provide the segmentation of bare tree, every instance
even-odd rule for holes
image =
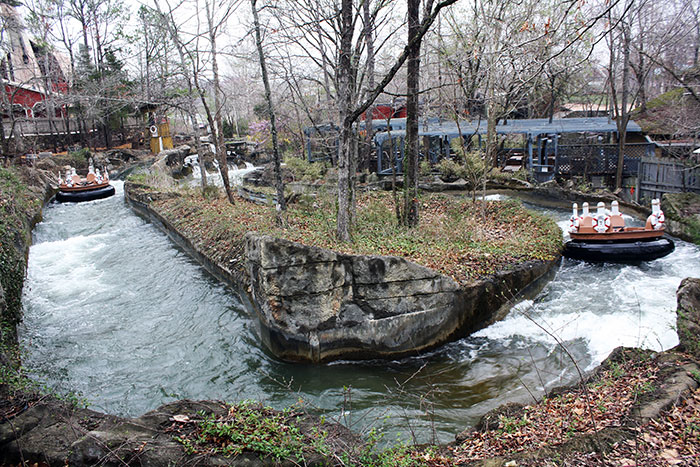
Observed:
[[[258,52],[260,66],[265,92],[265,99],[270,120],[271,134],[273,149],[275,180],[277,199],[277,208],[278,212],[285,212],[286,206],[284,195],[284,189],[281,172],[281,160],[277,135],[276,116],[276,112],[273,104],[270,85],[268,77],[265,52],[264,53],[261,32],[261,28],[256,5],[256,0],[251,0],[251,7],[254,19],[255,39],[256,45]]]
[[[216,10],[210,2],[210,0],[205,0],[205,8],[208,30],[207,30],[210,48],[214,95],[214,114],[206,101],[202,87],[198,87],[202,103],[204,107],[214,137],[219,168],[228,200],[231,204],[235,204],[234,196],[230,183],[228,173],[227,153],[224,141],[222,119],[222,112],[223,106],[217,55],[217,39],[228,18],[233,11],[232,5],[224,6],[224,15],[220,18],[215,18]]]
[[[163,11],[160,6],[158,0],[154,0],[156,8],[162,18],[162,24],[166,29],[174,46],[178,53],[179,59],[178,67],[187,87],[187,94],[184,102],[182,108],[189,118],[193,138],[199,157],[201,185],[204,194],[206,190],[207,184],[207,179],[205,159],[205,150],[200,139],[199,123],[197,117],[197,108],[196,104],[199,94],[195,89],[195,77],[198,72],[197,66],[198,61],[194,59],[192,52],[186,48],[189,43],[185,42],[184,35],[180,34],[174,15],[173,9],[169,8],[167,12]]]
[[[205,113],[211,132],[220,173],[229,202],[235,205],[235,199],[228,175],[227,152],[224,142],[222,118],[224,103],[218,60],[219,51],[217,41],[224,29],[228,20],[235,10],[232,1],[216,7],[208,0],[204,1],[205,26],[203,26],[198,15],[194,17],[196,24],[194,31],[188,33],[178,26],[175,19],[175,12],[183,3],[173,7],[168,4],[168,11],[164,13],[156,0],[156,8],[168,18],[167,25],[171,38],[181,58],[181,62],[192,67],[185,74],[189,89],[197,95]],[[194,102],[190,101],[185,107],[192,123],[193,131],[196,135],[198,126]],[[211,74],[211,85],[214,102],[210,102],[202,79],[208,70]],[[204,154],[200,147],[200,163],[204,186],[206,182]],[[199,46],[199,40],[202,36],[208,43],[208,48],[201,50]],[[204,67],[203,60],[208,59],[209,70]],[[199,12],[198,0],[192,6]],[[199,137],[196,142],[199,146]]]
[[[631,108],[636,96],[631,96],[630,76],[631,70],[630,63],[631,45],[632,39],[630,10],[631,12],[634,0],[625,0],[619,11],[608,10],[608,20],[610,24],[615,26],[610,28],[606,39],[609,53],[608,76],[608,82],[610,93],[610,103],[612,114],[615,119],[618,132],[618,155],[616,173],[616,182],[615,189],[619,191],[622,187],[622,181],[627,128],[631,115]]]
[[[338,118],[339,138],[337,158],[338,182],[337,235],[341,241],[350,241],[355,207],[354,197],[357,162],[357,151],[355,124],[361,115],[366,112],[406,62],[410,46],[406,44],[397,58],[389,63],[375,86],[362,93],[362,83],[367,74],[366,26],[370,24],[375,31],[391,22],[387,20],[393,12],[387,7],[394,4],[385,0],[374,2],[370,5],[369,21],[366,17],[365,7],[355,0],[343,0],[338,3],[325,0],[288,0],[289,8],[280,11],[280,19],[287,27],[282,29],[286,43],[308,53],[299,61],[306,61],[321,70],[333,70],[333,75],[324,73],[316,82],[324,91],[325,95],[334,95]],[[410,45],[420,42],[442,9],[458,0],[443,0],[437,3],[429,1],[422,20]],[[376,56],[381,48],[392,40],[399,29],[395,27],[388,27],[384,39],[374,46],[371,55]],[[333,77],[333,90],[329,89],[328,81],[322,77]],[[313,75],[309,74],[309,80],[314,80]]]
[[[420,89],[420,41],[416,39],[418,35],[420,26],[419,17],[420,0],[408,0],[407,4],[408,16],[407,82],[406,89],[407,98],[406,105],[407,114],[406,129],[406,147],[404,161],[404,197],[402,221],[405,226],[413,227],[418,225],[419,218],[418,195],[418,164],[419,150],[418,131],[419,105],[418,98]],[[425,7],[430,8],[432,1]]]

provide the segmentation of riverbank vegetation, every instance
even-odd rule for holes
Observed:
[[[233,457],[246,452],[277,461],[295,461],[302,465],[370,466],[395,467],[519,466],[642,466],[696,465],[700,449],[700,389],[691,390],[683,399],[677,400],[678,394],[667,394],[666,389],[687,372],[700,383],[697,366],[689,355],[673,352],[659,354],[633,349],[618,349],[589,379],[572,388],[556,390],[530,406],[507,405],[486,415],[477,427],[457,436],[457,441],[446,446],[430,445],[410,446],[400,443],[388,448],[379,448],[377,435],[373,432],[363,444],[347,445],[338,455],[337,444],[329,445],[327,440],[335,425],[321,419],[315,429],[303,435],[299,425],[303,408],[297,407],[278,412],[249,401],[229,406],[228,416],[215,418],[204,413],[176,418],[173,430],[189,455],[225,454]],[[667,408],[649,418],[650,407]]]
[[[15,338],[14,326],[21,320],[21,302],[23,281],[26,268],[25,250],[29,245],[31,237],[31,222],[41,211],[43,199],[36,191],[32,191],[28,186],[25,179],[30,176],[29,169],[9,168],[0,168],[0,342],[5,345],[13,342]]]
[[[391,193],[371,191],[358,194],[356,218],[357,229],[352,243],[339,241],[335,233],[335,199],[321,190],[317,195],[303,195],[297,202],[289,204],[284,225],[278,225],[274,207],[242,201],[230,206],[222,196],[203,198],[199,191],[186,189],[171,196],[160,197],[151,204],[165,218],[210,257],[223,264],[241,268],[244,236],[248,230],[347,254],[400,256],[447,275],[462,284],[508,269],[519,263],[534,260],[552,260],[558,257],[562,242],[560,229],[552,219],[527,210],[517,201],[474,201],[460,197],[437,194],[420,195],[421,213],[420,224],[415,228],[407,228],[397,224]],[[133,189],[153,190],[141,184]]]

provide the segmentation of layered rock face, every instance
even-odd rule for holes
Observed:
[[[284,359],[318,362],[344,358],[398,357],[431,348],[479,329],[493,321],[496,313],[510,298],[547,272],[556,262],[537,262],[527,263],[489,279],[463,287],[447,276],[398,257],[345,255],[276,238],[249,233],[246,237],[246,257],[252,297],[260,322],[260,333],[263,340],[273,353]]]

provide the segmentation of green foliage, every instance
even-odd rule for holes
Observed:
[[[124,118],[134,113],[134,106],[127,102],[126,96],[130,95],[136,83],[129,79],[122,60],[118,56],[121,50],[110,46],[105,46],[102,50],[97,64],[93,62],[91,53],[84,44],[80,44],[76,61],[76,71],[73,86],[77,94],[97,97],[86,99],[80,99],[71,108],[73,112],[86,118],[97,120],[105,129],[115,129],[120,127]],[[112,34],[114,38],[123,36],[123,24],[126,24],[127,12],[123,5],[114,2],[108,9],[99,11],[96,15],[105,25],[109,23],[113,29]]]
[[[131,174],[127,177],[127,181],[130,182],[138,184],[148,184],[150,180],[148,174],[144,172],[136,172]]]
[[[467,151],[460,138],[454,138],[451,143],[451,147],[461,162],[462,164],[462,177],[469,182],[475,185],[483,177],[488,173],[488,166],[485,161],[485,155],[483,151],[479,149],[471,151]]]
[[[237,121],[238,132],[238,136],[240,136],[247,135],[249,131],[249,121],[245,118],[239,118]],[[234,128],[235,130],[235,126],[234,124]]]
[[[428,451],[424,454],[400,441],[395,445],[383,450],[378,447],[384,435],[378,433],[376,429],[372,429],[367,436],[367,441],[364,447],[360,452],[353,455],[349,453],[344,453],[341,457],[343,464],[348,467],[416,467],[429,466],[427,459],[432,458],[432,452]]]
[[[652,99],[647,102],[646,106],[649,111],[665,108],[670,105],[673,105],[683,98],[685,91],[683,87],[677,87]]]
[[[677,317],[677,332],[685,350],[694,355],[700,357],[700,336],[688,328],[687,323],[689,318],[684,310],[680,309],[676,311]]]
[[[512,174],[512,177],[517,180],[524,181],[528,181],[529,177],[529,173],[527,169],[523,168],[521,168],[516,172]]]
[[[684,233],[688,235],[691,241],[700,245],[700,214],[693,214],[694,207],[700,204],[700,195],[690,192],[681,193],[665,194],[662,203],[666,217],[682,224]]]
[[[226,456],[235,456],[247,451],[256,453],[263,457],[270,457],[277,461],[292,459],[304,464],[305,453],[314,445],[324,448],[323,443],[326,432],[316,432],[317,438],[308,441],[297,425],[297,420],[290,409],[279,413],[254,401],[244,401],[229,407],[228,416],[220,419],[211,414],[197,423],[197,430],[193,436],[188,438],[180,437],[176,439],[184,446],[187,453],[192,454],[202,451],[222,454]]]
[[[693,369],[690,373],[692,378],[699,384],[700,384],[700,371]]]
[[[453,160],[445,158],[440,161],[437,165],[437,168],[443,177],[447,179],[459,178],[462,177],[463,171],[462,166]]]
[[[221,193],[221,192],[220,188],[214,185],[207,185],[203,190],[203,197],[208,200],[218,199],[220,197]]]
[[[296,412],[294,406],[278,412],[255,401],[242,401],[229,407],[227,415],[220,417],[199,412],[195,430],[173,438],[182,445],[187,455],[216,454],[233,457],[248,452],[256,453],[262,458],[278,463],[285,461],[305,465],[313,458],[317,464],[319,457],[329,465],[336,465],[338,459],[345,467],[428,467],[435,454],[430,447],[421,451],[400,442],[386,449],[379,447],[383,436],[374,429],[369,432],[366,442],[359,448],[348,446],[340,452],[334,451],[328,442],[328,432],[323,429],[325,422],[322,418],[320,423],[303,431],[299,424],[301,414]]]
[[[328,169],[328,165],[324,162],[314,162],[312,163],[304,159],[297,157],[289,157],[284,160],[287,167],[292,173],[295,180],[307,181],[309,182],[322,180]]]
[[[267,102],[264,101],[254,104],[253,108],[253,112],[255,116],[259,119],[264,120],[270,120],[270,115],[268,106]]]
[[[613,378],[617,378],[621,377],[625,375],[625,371],[618,362],[614,362],[609,363],[610,373]]]
[[[89,149],[85,148],[81,148],[74,151],[68,151],[69,165],[78,168],[82,168],[86,167],[91,156]]]
[[[234,126],[232,122],[232,121],[227,118],[222,120],[222,127],[223,137],[226,138],[232,138],[234,135]]]
[[[500,415],[499,418],[499,432],[511,434],[516,432],[520,428],[529,424],[529,421],[524,417],[517,418]]]
[[[656,388],[648,381],[644,381],[633,388],[633,393],[637,396],[639,396],[655,391]]]

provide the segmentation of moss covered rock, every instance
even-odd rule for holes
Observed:
[[[697,357],[700,358],[700,279],[696,278],[686,278],[681,283],[677,292],[677,325],[680,344],[683,349]]]
[[[700,244],[700,194],[687,192],[683,193],[670,193],[664,194],[662,201],[662,207],[667,219],[667,227],[670,233],[679,237],[685,240]]]

